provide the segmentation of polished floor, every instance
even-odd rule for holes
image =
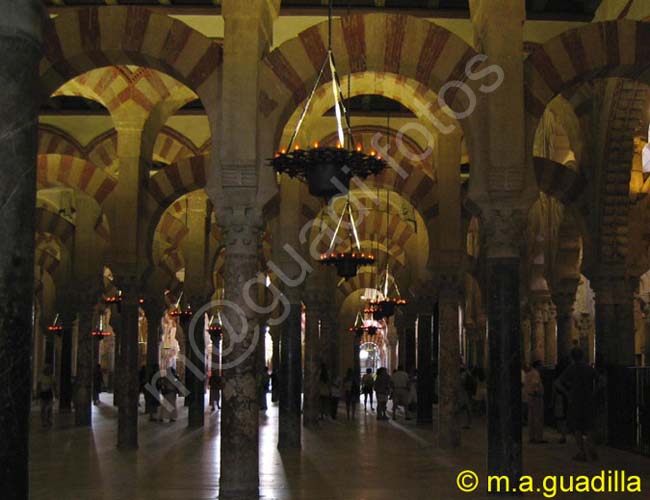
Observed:
[[[260,494],[263,499],[348,500],[409,500],[489,498],[482,486],[472,493],[459,492],[456,485],[456,476],[461,470],[471,469],[484,479],[486,439],[484,420],[476,420],[472,428],[463,432],[463,444],[459,450],[449,452],[438,449],[433,431],[402,420],[377,422],[373,413],[361,410],[355,422],[347,422],[342,413],[336,421],[324,421],[317,431],[303,431],[303,451],[279,452],[277,448],[277,406],[271,405],[266,414],[260,416]],[[206,426],[200,430],[187,430],[185,409],[180,411],[179,420],[173,423],[149,422],[143,414],[139,427],[140,448],[135,452],[121,452],[116,449],[116,410],[111,404],[112,396],[104,394],[100,405],[93,408],[94,429],[76,429],[71,415],[55,415],[55,426],[47,431],[41,428],[36,408],[33,413],[31,443],[31,498],[35,500],[172,500],[215,499],[218,495],[220,442],[218,412],[206,414]],[[558,436],[548,429],[546,436],[549,444],[525,445],[524,454],[525,472],[537,480],[548,474],[594,475],[603,470],[621,470],[642,476],[642,494],[557,494],[556,498],[605,499],[650,499],[650,459],[611,449],[600,449],[600,462],[586,464],[573,461],[574,448],[572,443],[565,445],[555,444]],[[540,492],[525,498],[545,498]]]

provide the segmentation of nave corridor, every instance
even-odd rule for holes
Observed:
[[[471,494],[461,493],[456,486],[456,476],[461,470],[472,469],[485,478],[486,467],[484,450],[486,446],[485,419],[476,420],[471,430],[463,430],[463,447],[446,452],[437,446],[435,432],[399,417],[396,421],[377,422],[374,412],[364,413],[361,406],[355,422],[347,422],[342,407],[336,421],[326,420],[317,430],[303,429],[303,450],[277,450],[278,407],[272,403],[266,413],[260,413],[260,498],[267,500],[388,500],[473,499],[492,498],[479,489]],[[31,468],[31,500],[104,500],[186,500],[213,499],[218,496],[219,453],[219,411],[209,415],[203,428],[188,430],[181,399],[178,420],[174,423],[149,422],[143,413],[139,418],[140,448],[126,454],[115,449],[117,413],[110,394],[102,394],[102,404],[93,407],[93,428],[74,428],[72,415],[56,415],[53,430],[42,430],[36,413],[32,417]],[[621,470],[641,476],[643,486],[650,485],[650,467],[647,460],[632,454],[608,448],[600,448],[601,461],[584,464],[573,461],[574,445],[572,441],[564,445],[556,444],[558,436],[547,428],[548,445],[524,445],[524,473],[538,479],[548,474],[583,475],[599,474],[601,470]],[[628,494],[606,494],[607,499],[645,497]],[[581,500],[601,499],[606,497],[598,493],[580,495]],[[524,498],[545,498],[540,494]],[[555,498],[570,498],[559,493]]]

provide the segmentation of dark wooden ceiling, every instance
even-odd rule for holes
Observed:
[[[374,11],[389,10],[407,11],[411,14],[435,17],[467,17],[469,12],[469,0],[333,0],[338,14],[349,7],[354,10]],[[212,13],[219,7],[221,0],[44,0],[53,11],[67,8],[97,5],[140,5],[153,6],[181,14],[184,10],[189,13]],[[525,0],[529,19],[590,20],[602,0]],[[318,14],[326,12],[327,0],[282,0],[282,15]]]

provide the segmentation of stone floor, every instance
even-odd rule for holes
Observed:
[[[355,500],[382,500],[467,499],[486,498],[484,483],[473,493],[461,493],[456,486],[456,476],[462,470],[471,469],[484,479],[486,441],[485,422],[478,419],[470,430],[463,430],[463,446],[450,453],[437,448],[433,431],[402,420],[377,422],[373,413],[360,413],[355,422],[346,422],[344,415],[335,421],[324,421],[317,431],[304,431],[302,452],[279,452],[276,448],[278,419],[276,406],[270,406],[267,414],[260,417],[260,495],[264,499]],[[72,415],[56,415],[54,429],[41,430],[37,412],[33,414],[31,445],[31,499],[80,500],[136,500],[215,499],[218,494],[220,444],[218,413],[206,414],[206,426],[200,430],[188,430],[186,426],[186,410],[181,410],[179,420],[172,424],[150,422],[142,415],[139,428],[140,449],[136,452],[121,452],[116,449],[116,409],[110,405],[111,396],[105,394],[101,404],[93,409],[93,430],[74,428]],[[549,444],[524,446],[525,472],[540,481],[547,474],[594,474],[604,470],[624,470],[629,474],[641,474],[643,492],[639,494],[573,494],[571,498],[596,499],[637,498],[650,500],[650,459],[611,449],[601,449],[600,462],[586,464],[573,461],[574,445],[554,444],[558,436],[548,430]],[[545,498],[540,494],[530,494],[525,498]],[[558,493],[556,498],[569,498],[569,494]]]

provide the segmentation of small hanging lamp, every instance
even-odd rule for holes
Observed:
[[[353,144],[349,111],[345,105],[332,49],[332,12],[333,0],[329,0],[328,49],[319,73],[287,147],[276,153],[270,164],[277,173],[285,173],[292,177],[297,177],[308,184],[310,194],[328,199],[334,196],[348,191],[351,178],[356,177],[363,179],[381,172],[386,166],[386,162],[375,152],[364,153],[362,146]],[[312,149],[302,149],[294,143],[327,68],[329,68],[331,75],[331,87],[334,99],[334,107],[337,124],[338,142],[336,147],[321,147],[315,141]],[[345,119],[345,134],[343,127],[343,119]]]
[[[47,330],[49,334],[55,335],[59,336],[63,334],[63,326],[58,323],[59,315],[58,313],[57,313],[52,324],[47,327]]]
[[[103,320],[103,316],[101,315],[100,315],[97,328],[94,329],[91,333],[93,337],[101,338],[100,339],[100,340],[104,338],[105,337],[113,335],[110,331],[104,330]]]
[[[357,275],[358,266],[371,265],[375,262],[375,256],[369,253],[362,252],[355,222],[351,207],[349,195],[338,222],[329,248],[319,259],[322,264],[335,265],[339,276],[347,280]],[[351,227],[349,236],[350,242],[350,251],[346,252],[336,252],[335,247],[339,231],[347,215]]]
[[[217,314],[211,317],[209,321],[207,330],[211,340],[213,344],[217,344],[221,338],[223,332],[223,328],[221,319],[219,311]]]
[[[182,321],[186,321],[191,319],[193,315],[192,309],[190,304],[188,303],[185,308],[181,308],[181,300],[183,295],[182,291],[179,298],[174,307],[170,312],[170,316],[179,318]]]
[[[370,307],[375,308],[374,319],[379,320],[393,316],[397,306],[401,306],[407,303],[406,299],[401,298],[398,286],[396,280],[392,278],[392,288],[389,283],[390,275],[388,261],[388,255],[386,261],[386,267],[382,276],[383,281],[379,296],[375,299],[370,301]],[[389,236],[390,218],[390,191],[387,192],[386,215],[386,225],[387,237]],[[389,293],[394,290],[395,296],[391,297]]]
[[[365,331],[364,322],[362,314],[358,312],[353,326],[349,328],[349,331],[359,337],[363,335]]]

